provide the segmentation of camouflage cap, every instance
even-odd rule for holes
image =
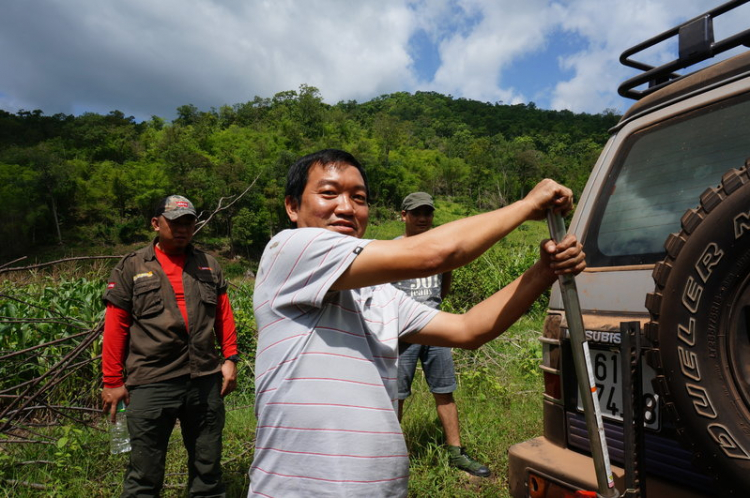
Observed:
[[[433,200],[430,194],[423,192],[415,192],[410,194],[405,197],[402,203],[402,210],[409,211],[417,208],[421,206],[428,206],[434,210]]]
[[[157,217],[162,215],[169,220],[173,220],[186,215],[190,215],[197,218],[197,213],[191,201],[184,197],[179,195],[171,195],[164,198],[157,209],[156,214]]]

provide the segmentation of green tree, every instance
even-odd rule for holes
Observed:
[[[270,213],[264,207],[260,207],[256,210],[252,210],[247,208],[243,208],[233,217],[232,224],[232,234],[231,239],[233,248],[236,253],[240,253],[246,256],[257,256],[263,248],[268,239],[268,221],[270,218]]]
[[[7,256],[19,255],[30,245],[36,242],[34,219],[41,218],[46,211],[46,207],[36,195],[36,186],[39,181],[39,174],[29,166],[0,163],[0,196],[3,200],[3,221],[0,225],[0,239],[4,240],[0,248],[0,254]]]
[[[318,89],[314,87],[303,84],[299,87],[299,92],[293,116],[301,125],[303,136],[309,140],[314,141],[322,137],[325,129],[324,124],[326,113],[326,107]]]
[[[176,191],[190,196],[200,209],[214,209],[220,201],[225,206],[253,184],[253,189],[226,209],[215,213],[206,231],[211,238],[228,240],[236,250],[248,255],[276,231],[287,226],[282,200],[288,166],[301,155],[325,147],[337,147],[353,153],[368,170],[373,212],[392,213],[406,193],[417,189],[452,198],[468,210],[489,209],[518,200],[542,177],[551,176],[579,193],[607,137],[607,131],[620,117],[610,111],[595,115],[539,109],[535,104],[508,105],[475,101],[432,92],[399,92],[383,95],[366,102],[349,101],[327,106],[317,88],[303,83],[295,90],[281,91],[271,98],[255,96],[252,101],[200,111],[193,103],[177,107],[174,122],[155,116],[141,124],[117,110],[104,115],[93,114],[45,116],[42,111],[0,112],[0,163],[5,183],[0,187],[10,213],[0,233],[13,243],[0,245],[1,254],[19,253],[37,245],[84,238],[111,241],[137,240],[145,235],[145,221],[159,197]]]
[[[382,161],[385,165],[389,165],[391,150],[397,147],[401,143],[403,134],[403,126],[400,120],[394,116],[384,113],[378,113],[374,119],[372,127],[373,135],[380,145],[382,152]]]
[[[49,208],[48,212],[51,219],[36,218],[32,221],[42,229],[48,228],[54,231],[58,245],[63,245],[63,240],[61,226],[62,220],[68,213],[75,189],[74,167],[65,159],[65,148],[61,139],[55,138],[24,149],[16,149],[15,154],[18,164],[27,166],[37,173],[36,177],[36,183],[33,188],[34,195],[47,204]]]
[[[177,117],[174,121],[174,123],[183,126],[188,126],[196,124],[200,116],[200,111],[195,105],[191,104],[185,104],[177,108]]]

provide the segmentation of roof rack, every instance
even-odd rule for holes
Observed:
[[[696,71],[696,70],[680,75],[674,71],[684,69],[713,57],[721,53],[741,45],[750,47],[750,29],[738,33],[719,41],[714,42],[713,19],[746,3],[750,0],[734,0],[721,5],[637,45],[623,52],[620,58],[621,64],[643,71],[641,74],[622,83],[617,90],[621,96],[637,100]],[[673,37],[679,36],[679,55],[677,59],[659,66],[653,66],[631,59],[630,57]],[[635,88],[648,83],[648,88],[639,90]]]

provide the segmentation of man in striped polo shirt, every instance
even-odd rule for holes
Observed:
[[[354,157],[343,151],[328,149],[300,158],[289,170],[284,206],[295,229],[283,231],[271,239],[263,254],[256,278],[254,309],[259,332],[256,359],[256,449],[250,472],[250,496],[292,497],[297,496],[407,496],[409,459],[397,415],[398,341],[450,347],[476,348],[507,330],[562,273],[577,274],[586,267],[580,242],[570,235],[558,244],[548,240],[541,245],[540,259],[516,280],[464,314],[449,314],[417,302],[388,283],[446,272],[470,262],[526,220],[544,218],[548,207],[566,214],[573,206],[572,191],[550,180],[541,181],[524,199],[498,210],[450,223],[416,236],[393,240],[363,240],[369,217],[369,191],[364,170]]]

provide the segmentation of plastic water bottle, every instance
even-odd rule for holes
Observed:
[[[110,427],[110,450],[112,454],[118,454],[131,451],[131,447],[129,434],[127,426],[126,409],[123,401],[121,400],[117,404],[116,421]]]

